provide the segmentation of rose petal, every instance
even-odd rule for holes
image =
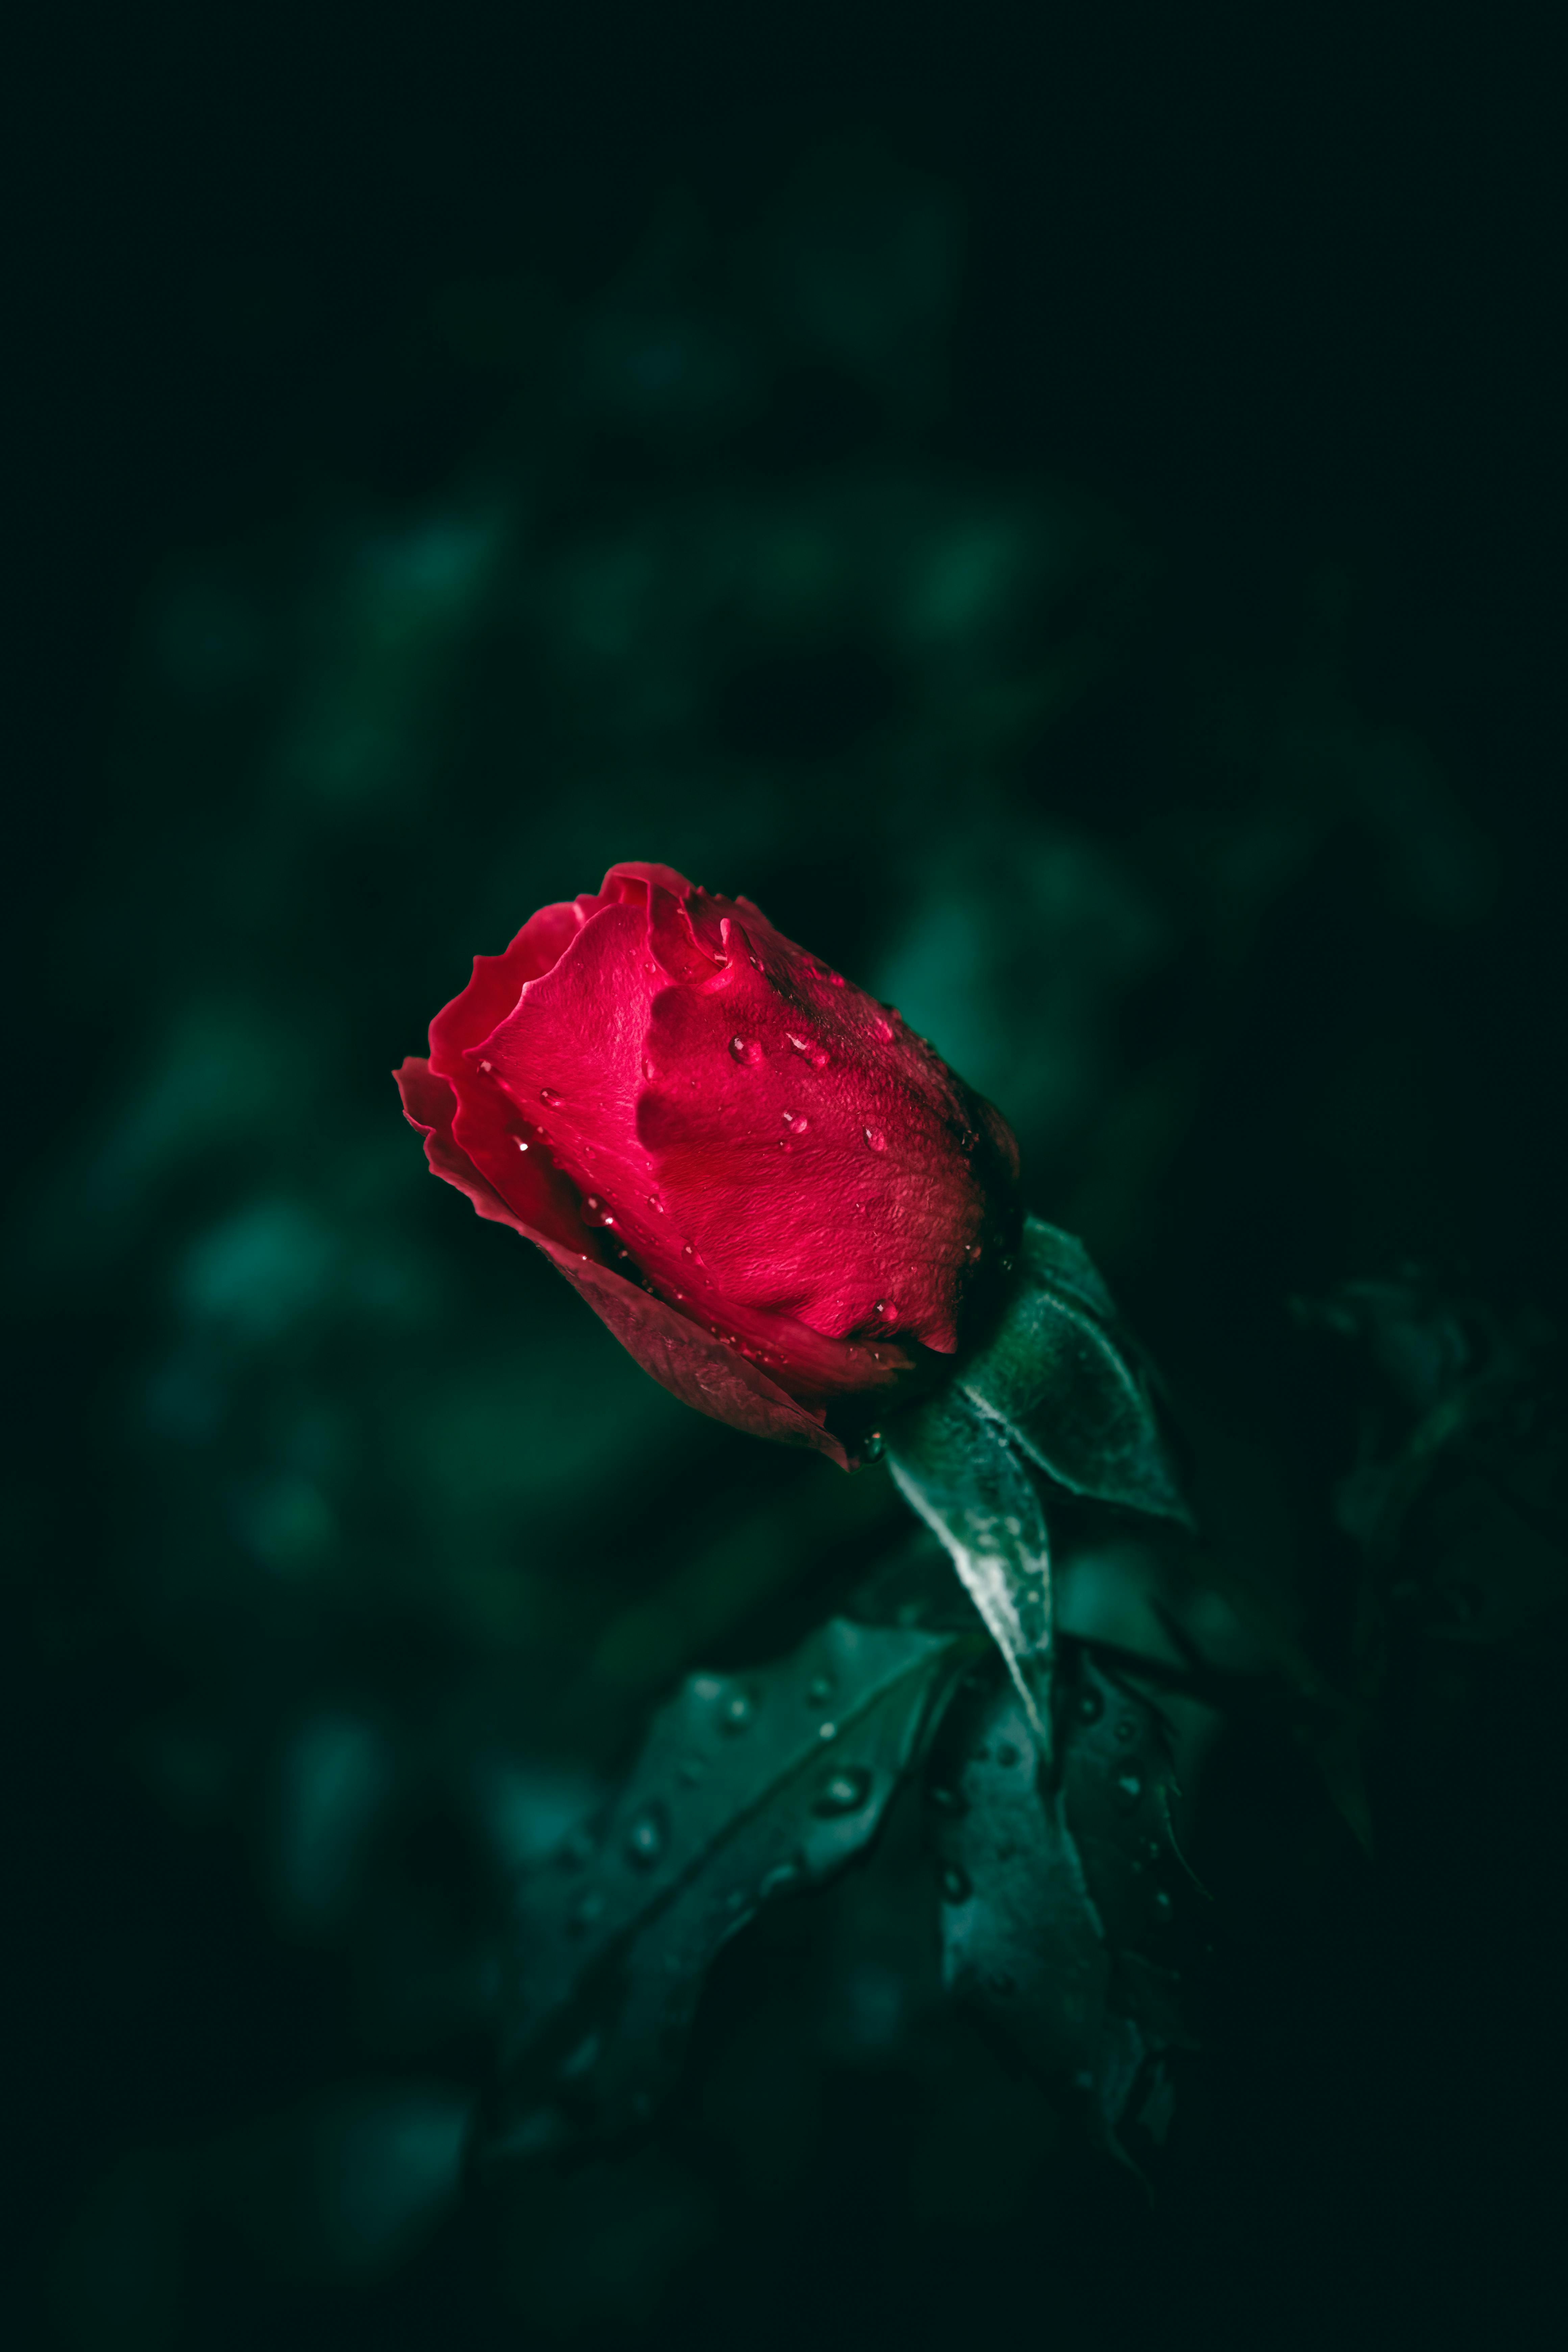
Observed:
[[[482,1040],[518,1002],[524,985],[551,969],[584,926],[597,901],[581,899],[549,905],[536,911],[500,956],[475,956],[469,984],[436,1016],[430,1024],[431,1065],[441,1076],[454,1076],[464,1049]]]
[[[563,1251],[552,1248],[550,1255],[624,1346],[653,1377],[683,1402],[712,1417],[760,1436],[816,1448],[845,1469],[850,1465],[844,1445],[826,1427],[824,1414],[803,1406],[722,1340],[710,1336],[676,1311],[604,1265],[588,1261],[573,1264]]]
[[[953,1350],[970,1246],[983,1241],[989,1188],[972,1160],[990,1161],[997,1149],[982,1106],[921,1043],[854,987],[838,984],[754,916],[743,937],[759,949],[760,971],[745,953],[733,956],[723,989],[669,988],[652,1003],[647,1053],[654,1073],[638,1106],[638,1137],[722,1298],[792,1316],[829,1337],[902,1333],[942,1353]]]
[[[545,1252],[638,1363],[683,1402],[751,1433],[817,1449],[847,1469],[850,1465],[842,1444],[826,1428],[825,1416],[798,1403],[724,1341],[710,1335],[598,1260],[596,1236],[584,1232],[580,1248],[529,1223],[484,1176],[452,1136],[455,1091],[422,1057],[409,1057],[394,1074],[409,1123],[425,1135],[426,1156],[433,1171],[466,1193],[480,1215],[510,1225]]]
[[[637,1102],[642,1084],[643,1043],[656,985],[647,970],[646,912],[633,904],[610,904],[591,917],[551,969],[525,984],[516,1003],[484,1038],[465,1050],[458,1084],[465,1106],[478,1096],[477,1077],[489,1076],[524,1118],[542,1131],[584,1190],[653,1190],[652,1171],[637,1134]]]
[[[480,1216],[506,1223],[542,1247],[548,1241],[599,1255],[601,1243],[583,1228],[574,1188],[551,1165],[543,1149],[521,1153],[507,1106],[497,1097],[494,1121],[486,1119],[482,1104],[477,1116],[467,1116],[451,1082],[433,1072],[427,1061],[411,1056],[394,1074],[409,1123],[425,1135],[426,1160],[432,1171],[467,1195]]]

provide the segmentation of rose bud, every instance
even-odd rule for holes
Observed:
[[[1016,1237],[1019,1221],[1017,1150],[1008,1126],[891,1013],[780,934],[749,900],[710,896],[662,865],[614,866],[597,893],[539,909],[501,956],[475,958],[472,981],[431,1023],[429,1059],[411,1058],[395,1073],[408,1121],[424,1133],[431,1170],[467,1193],[479,1214],[510,1225],[546,1253],[647,1370],[698,1410],[755,1434],[817,1447],[848,1467],[866,1432],[899,1391],[928,1382],[957,1349],[964,1305]]]

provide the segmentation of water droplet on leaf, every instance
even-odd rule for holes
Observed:
[[[818,1676],[814,1678],[808,1686],[806,1696],[809,1704],[816,1706],[823,1704],[830,1695],[833,1685],[829,1677]]]
[[[626,1833],[625,1850],[626,1861],[640,1869],[651,1867],[661,1859],[668,1843],[668,1829],[663,1809],[656,1805],[650,1807],[633,1821]]]
[[[720,1719],[721,1727],[728,1733],[738,1734],[747,1728],[755,1714],[755,1704],[750,1694],[744,1691],[738,1691],[731,1694],[721,1707]]]
[[[859,1810],[868,1801],[873,1786],[873,1776],[868,1769],[857,1766],[845,1768],[830,1776],[822,1785],[813,1803],[813,1812],[823,1817],[837,1817]]]
[[[969,1879],[962,1869],[954,1866],[943,1870],[941,1880],[941,1890],[943,1901],[955,1904],[966,1900],[971,1891]]]
[[[1113,1784],[1113,1790],[1117,1803],[1121,1810],[1131,1811],[1136,1807],[1143,1793],[1143,1782],[1141,1775],[1134,1771],[1129,1770],[1118,1775]]]

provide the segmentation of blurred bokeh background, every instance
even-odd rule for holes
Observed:
[[[769,1451],[689,1415],[638,1373],[545,1265],[427,1179],[387,1076],[481,951],[630,856],[738,893],[900,1008],[1015,1124],[1034,1209],[1083,1234],[1164,1368],[1233,1572],[1331,1665],[1340,1603],[1321,1511],[1350,1428],[1289,1323],[1289,1297],[1419,1256],[1548,1312],[1563,1305],[1563,474],[1556,79],[1529,26],[1398,8],[433,12],[400,16],[325,8],[80,10],[34,28],[17,58],[18,385],[9,919],[15,1052],[7,1675],[19,2339],[75,2352],[531,2342],[924,2341],[1020,2322],[1073,2343],[1258,2314],[1252,2340],[1286,2341],[1314,2284],[1363,2316],[1425,2285],[1500,2297],[1510,2228],[1527,2237],[1548,2048],[1547,1897],[1482,1858],[1494,1817],[1467,1821],[1463,1900],[1434,1852],[1398,1900],[1283,1751],[1240,1752],[1197,1837],[1233,1925],[1205,2078],[1162,2207],[1062,2145],[1048,2111],[933,2008],[903,1830],[874,1873],[761,1937],[714,1988],[689,2105],[660,2141],[477,2227],[456,2196],[466,2124],[490,2065],[505,1884],[593,1806],[656,1698],[692,1663],[767,1654],[906,1530],[889,1481]],[[1545,1800],[1510,1844],[1554,1885]]]

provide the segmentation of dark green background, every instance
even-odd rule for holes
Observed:
[[[1225,1923],[1208,2067],[1184,2109],[1160,2203],[1083,2161],[1003,2064],[931,2013],[909,1829],[864,1890],[816,1904],[725,1966],[688,2105],[659,2146],[477,2222],[444,2203],[490,2044],[504,1879],[591,1804],[658,1691],[687,1664],[766,1654],[904,1530],[885,1472],[851,1480],[689,1416],[638,1374],[543,1265],[426,1178],[386,1076],[481,951],[623,856],[665,859],[771,917],[900,1007],[1016,1124],[1033,1209],[1083,1234],[1167,1371],[1226,1556],[1331,1667],[1345,1608],[1323,1506],[1350,1413],[1288,1322],[1287,1297],[1415,1255],[1463,1266],[1504,1299],[1563,1307],[1563,478],[1558,89],[1542,20],[1398,9],[614,11],[383,13],[85,8],[18,48],[14,779],[9,814],[15,1296],[6,1668],[21,2060],[11,2278],[29,2342],[108,2352],[302,2345],[1030,2339],[1289,2342],[1297,2328],[1501,2324],[1543,2223],[1561,2064],[1555,1681],[1521,1665],[1444,1780],[1413,1792],[1377,1875],[1284,1748],[1232,1743],[1193,1832]]]

